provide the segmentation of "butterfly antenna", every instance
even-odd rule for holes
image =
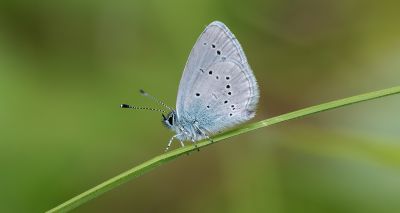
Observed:
[[[147,107],[138,107],[127,104],[121,104],[120,107],[122,108],[126,108],[138,110],[143,110],[158,111],[158,112],[167,113],[164,110],[160,109],[151,108]]]
[[[165,103],[158,99],[146,92],[142,89],[138,90],[140,91],[141,95],[145,96],[151,99],[156,102],[165,107],[171,111],[173,111],[173,108],[170,107],[165,104]]]

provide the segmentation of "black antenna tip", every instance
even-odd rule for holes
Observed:
[[[147,93],[142,89],[140,89],[139,92],[143,95],[147,95]]]
[[[120,107],[123,108],[131,108],[131,106],[127,104],[121,104]]]

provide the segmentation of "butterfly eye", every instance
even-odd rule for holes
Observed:
[[[170,116],[168,119],[168,122],[172,127],[173,123],[173,116]]]

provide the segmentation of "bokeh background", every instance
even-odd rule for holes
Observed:
[[[141,87],[174,107],[179,80],[188,55],[195,41],[206,25],[216,19],[227,24],[241,42],[260,85],[261,97],[257,116],[252,122],[320,103],[398,85],[400,81],[400,1],[383,0],[379,1],[349,0],[322,1],[318,0],[178,1],[24,1],[2,0],[0,7],[0,212],[42,212],[162,152],[172,133],[162,126],[160,113],[127,111],[119,108],[120,103],[159,107],[154,103],[139,95],[137,91]],[[162,166],[78,208],[75,212],[339,212],[400,212],[400,96],[392,96],[314,115],[262,129],[238,136]]]

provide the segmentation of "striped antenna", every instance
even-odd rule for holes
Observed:
[[[167,113],[164,110],[152,108],[146,107],[138,107],[127,104],[121,104],[120,107],[122,108],[126,108],[138,110],[145,110],[156,111],[164,113]]]
[[[171,111],[174,111],[174,109],[166,105],[165,103],[158,99],[146,92],[142,89],[139,90],[142,95],[151,99],[156,102],[165,107]]]

